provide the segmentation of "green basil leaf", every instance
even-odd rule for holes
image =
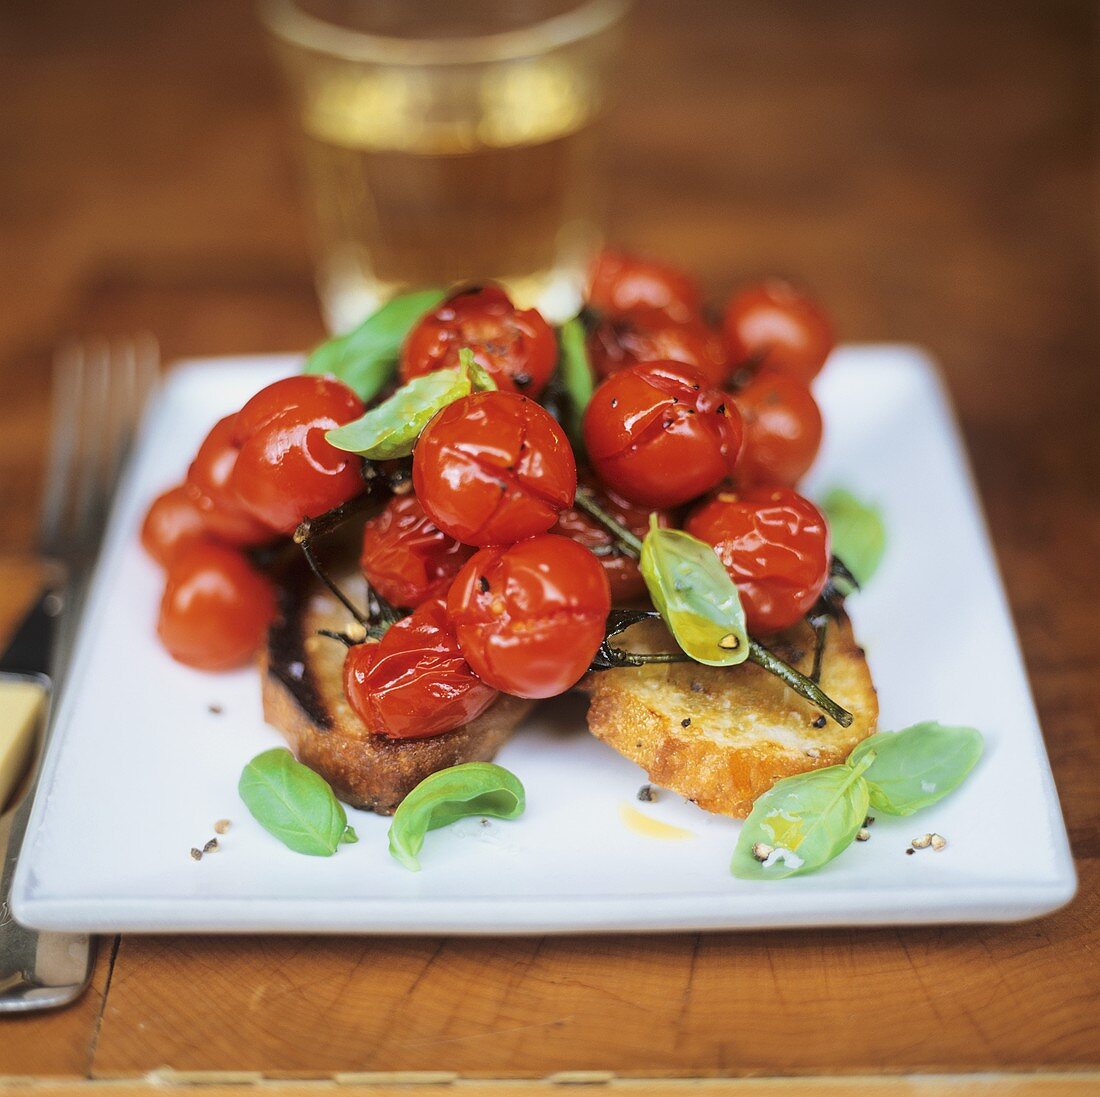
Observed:
[[[359,841],[355,831],[349,826],[343,805],[337,800],[330,787],[318,774],[295,760],[287,749],[275,748],[257,755],[243,769],[238,787],[241,798],[260,825],[294,852],[316,856],[331,856],[340,844]]]
[[[434,773],[419,783],[402,801],[393,818],[389,831],[389,849],[392,856],[411,871],[420,871],[419,855],[427,832],[449,825],[463,818],[475,816],[491,816],[503,819],[515,819],[525,810],[525,793],[522,784],[511,772],[495,764],[478,762],[459,765]]]
[[[559,370],[563,390],[567,398],[567,426],[571,438],[577,439],[582,436],[581,426],[585,410],[594,391],[593,371],[587,354],[585,329],[580,319],[574,318],[564,322],[559,332],[560,360]]]
[[[876,757],[864,774],[869,786],[871,805],[885,814],[906,816],[935,803],[959,786],[977,763],[983,751],[983,740],[980,732],[971,727],[945,726],[935,722],[924,722],[895,733],[878,733],[859,743],[848,759],[849,766],[857,765],[872,751]]]
[[[411,454],[420,433],[437,412],[456,400],[475,391],[489,391],[497,387],[487,372],[475,362],[469,348],[461,348],[460,367],[440,370],[415,378],[400,388],[391,396],[356,420],[327,432],[326,439],[337,448],[360,455],[371,460],[389,460]]]
[[[332,375],[352,388],[364,402],[369,402],[384,388],[394,375],[402,343],[414,324],[427,312],[434,308],[445,299],[446,293],[438,288],[397,296],[385,304],[350,332],[327,341],[317,348],[309,357],[304,368],[306,374]]]
[[[886,550],[886,529],[879,509],[862,501],[846,489],[834,488],[823,498],[822,507],[828,522],[833,551],[861,585],[865,585],[876,571]]]
[[[851,844],[866,817],[869,801],[868,786],[861,773],[872,763],[869,757],[854,767],[843,765],[832,766],[780,780],[757,800],[741,831],[731,864],[731,873],[738,878],[752,880],[773,880],[811,872],[827,864]],[[759,860],[753,851],[758,842],[773,850],[764,861]]]
[[[692,659],[710,666],[730,666],[744,662],[749,655],[750,643],[746,629],[744,613],[737,588],[711,546],[680,530],[659,528],[655,516],[651,516],[651,526],[643,542],[640,560],[640,569],[653,602],[679,645]]]

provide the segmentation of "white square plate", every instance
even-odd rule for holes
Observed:
[[[387,819],[349,811],[361,840],[328,859],[296,856],[253,822],[235,791],[243,764],[282,738],[262,720],[257,677],[252,669],[212,677],[174,664],[153,637],[162,577],[137,544],[139,524],[150,499],[180,478],[207,428],[266,383],[297,368],[293,357],[190,362],[171,372],[150,414],[115,506],[14,885],[16,918],[34,927],[94,931],[273,931],[476,934],[764,928],[787,926],[1017,920],[1052,911],[1072,898],[1076,883],[1067,837],[1011,620],[954,422],[931,362],[915,348],[867,345],[838,351],[817,384],[828,435],[808,491],[840,484],[882,505],[889,533],[889,552],[868,590],[850,600],[857,633],[867,649],[881,698],[881,727],[894,730],[923,719],[975,725],[986,734],[986,755],[960,791],[913,819],[877,818],[872,836],[814,875],[766,883],[738,881],[727,870],[739,823],[705,813],[668,792],[649,805],[635,801],[645,773],[585,732],[582,700],[569,697],[543,706],[498,756],[527,786],[528,812],[516,822],[468,820],[428,836],[420,873],[410,873],[387,855]],[[673,842],[642,836],[619,818],[622,804],[689,830],[692,837]],[[219,852],[195,863],[188,855],[224,816],[233,822]],[[906,856],[908,839],[929,830],[949,837],[947,850]]]

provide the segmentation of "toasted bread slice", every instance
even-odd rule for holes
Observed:
[[[265,720],[283,733],[297,758],[327,780],[338,797],[350,805],[383,814],[392,814],[406,794],[431,773],[457,764],[492,759],[531,708],[531,702],[501,694],[482,716],[450,733],[421,739],[392,740],[372,733],[345,700],[342,683],[345,648],[340,642],[316,634],[320,628],[341,631],[349,624],[349,614],[305,568],[294,566],[282,574],[280,588],[280,616],[270,631],[267,648],[261,655],[262,692]],[[340,587],[364,604],[365,591],[358,575],[344,573],[337,576]]]
[[[623,668],[590,674],[584,685],[592,697],[588,719],[590,732],[645,769],[653,782],[681,794],[709,811],[740,818],[747,816],[755,799],[783,777],[844,761],[856,744],[875,731],[878,713],[877,698],[864,653],[855,640],[847,617],[829,625],[820,682],[826,693],[855,715],[851,727],[841,728],[771,675],[750,662],[731,668],[711,668],[692,663]],[[808,675],[812,665],[813,631],[802,624],[767,643],[775,654]],[[615,641],[618,647],[635,652],[676,651],[676,644],[660,622],[646,622],[632,627]]]

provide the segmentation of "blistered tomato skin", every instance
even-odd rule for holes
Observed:
[[[371,732],[395,739],[423,738],[452,731],[480,716],[496,699],[497,691],[479,679],[473,672],[459,648],[442,599],[434,599],[421,605],[412,615],[394,624],[379,642],[358,645],[348,650],[344,666],[344,690],[349,702]]]
[[[227,670],[249,663],[262,643],[276,610],[274,589],[269,579],[253,568],[241,550],[204,540],[181,550],[169,564],[158,624],[158,634],[166,650],[178,661],[194,668],[211,671]]]
[[[647,589],[636,560],[615,548],[614,538],[603,525],[579,509],[571,508],[563,511],[551,532],[572,539],[591,551],[596,556],[608,579],[613,605],[634,601],[646,595]],[[581,475],[580,482],[592,495],[597,503],[613,518],[640,538],[644,537],[649,528],[651,508],[637,506],[600,484],[590,475]],[[656,512],[659,526],[666,527],[671,524],[670,517],[665,511]]]
[[[674,319],[685,320],[698,317],[702,308],[702,295],[697,283],[689,274],[671,265],[611,251],[604,251],[597,256],[591,271],[587,299],[590,306],[599,312],[617,315],[639,308],[659,310]]]
[[[724,313],[724,328],[730,360],[733,366],[763,366],[786,373],[808,384],[819,373],[836,341],[831,321],[817,303],[785,281],[772,279],[737,292],[730,300]]]
[[[684,525],[687,532],[712,546],[739,590],[749,632],[759,636],[793,626],[809,611],[823,590],[828,577],[830,549],[826,519],[813,503],[786,487],[759,487],[741,492],[723,492],[696,508]]]
[[[637,309],[621,315],[609,314],[597,322],[590,333],[587,342],[590,359],[599,378],[603,379],[627,365],[664,360],[680,362],[698,368],[712,385],[721,385],[726,379],[729,367],[722,337],[699,319],[675,320],[660,311],[649,309]]]
[[[733,397],[744,422],[744,445],[736,468],[736,478],[742,486],[758,483],[795,486],[811,467],[820,447],[823,430],[822,415],[808,385],[794,377],[764,368]]]
[[[207,530],[201,514],[186,487],[179,485],[161,494],[151,505],[143,522],[140,536],[142,545],[152,558],[163,567],[167,567],[181,550],[206,536]]]
[[[559,513],[573,503],[576,486],[576,465],[569,442],[558,423],[535,401],[515,393],[481,392],[461,398],[439,412],[421,433],[413,455],[413,480],[415,492],[426,514],[439,529],[466,545],[509,544],[544,532],[556,523]]]
[[[472,351],[475,359],[492,377],[500,390],[537,397],[545,387],[556,365],[558,350],[553,330],[536,309],[517,310],[503,290],[494,285],[458,293],[424,316],[410,332],[402,348],[400,363],[400,378],[404,382],[440,369],[459,366],[458,353],[464,346]]]
[[[589,459],[600,480],[628,500],[639,505],[658,508],[673,508],[709,491],[732,473],[742,444],[742,421],[731,397],[708,383],[706,377],[694,368],[674,362],[657,362],[634,365],[616,372],[597,388],[584,414],[584,437]]]
[[[411,493],[391,498],[381,512],[365,524],[360,564],[365,577],[376,592],[396,607],[414,608],[443,593],[474,550],[439,530],[426,514],[415,495]]]
[[[332,447],[324,437],[327,431],[362,416],[365,406],[348,386],[332,378],[300,375],[282,380],[264,388],[245,404],[233,422],[233,437],[240,450],[229,483],[251,515],[280,532],[291,534],[303,519],[315,517],[355,497],[363,488],[359,457]]]
[[[235,417],[231,415],[219,420],[204,439],[188,471],[185,486],[188,497],[201,516],[207,531],[213,536],[230,544],[245,547],[255,546],[271,540],[276,536],[275,530],[248,511],[234,489],[231,482],[238,456],[238,448],[233,439],[233,423]]]
[[[603,639],[610,606],[610,593],[607,579],[596,557],[579,543],[554,535],[541,535],[512,546],[482,549],[465,565],[448,593],[447,608],[462,650],[474,671],[485,681],[506,693],[535,700],[555,696],[572,687],[584,675]]]

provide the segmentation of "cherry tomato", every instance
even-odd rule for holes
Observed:
[[[450,583],[474,550],[439,530],[428,517],[413,493],[392,497],[381,512],[365,524],[360,566],[373,589],[393,605],[412,608],[445,593]]]
[[[448,612],[462,650],[474,671],[486,682],[511,695],[534,699],[556,696],[573,686],[585,673],[602,642],[610,606],[609,583],[596,557],[584,546],[558,535],[541,535],[511,546],[482,549],[469,560],[451,587],[447,601]]]
[[[151,557],[162,566],[167,567],[178,552],[206,535],[206,527],[203,518],[186,486],[180,485],[161,494],[150,506],[141,529],[141,542]]]
[[[546,531],[557,521],[558,513],[572,504],[576,486],[576,467],[571,447],[561,427],[542,407],[527,397],[505,392],[480,392],[461,398],[439,412],[421,433],[413,455],[413,481],[416,494],[426,514],[439,529],[467,545],[509,544]]]
[[[814,504],[786,487],[760,487],[739,493],[723,492],[696,508],[684,526],[688,533],[712,545],[738,587],[750,633],[763,634],[787,628],[799,621],[815,603],[828,578],[830,551],[826,520]]]
[[[736,468],[736,477],[742,485],[758,483],[794,486],[812,465],[820,446],[823,428],[820,410],[808,386],[795,378],[766,368],[756,375],[746,387],[733,395],[744,422],[744,446]]]
[[[740,415],[730,396],[709,385],[701,371],[672,361],[637,364],[616,372],[597,388],[585,412],[584,437],[589,459],[601,481],[629,501],[645,506],[670,509],[714,488],[733,471],[743,438]]]
[[[360,417],[366,409],[351,388],[332,378],[302,375],[279,380],[263,389],[246,403],[233,422],[233,436],[239,452],[229,483],[250,513],[281,533],[291,533],[303,519],[319,515],[351,499],[363,489],[360,458],[335,448],[325,438],[325,432]]]
[[[244,554],[236,548],[210,541],[201,541],[181,550],[169,564],[158,624],[158,635],[170,655],[181,663],[202,670],[226,670],[248,663],[263,641],[276,610],[274,589],[268,578],[253,568]]]
[[[721,337],[700,319],[674,320],[664,313],[656,310],[636,309],[621,315],[608,315],[598,322],[589,335],[587,343],[590,358],[598,376],[604,378],[626,365],[662,360],[680,362],[694,366],[704,373],[711,384],[720,385],[725,381],[728,372],[726,352]]]
[[[412,615],[395,623],[379,642],[357,645],[349,650],[344,663],[344,690],[349,702],[371,732],[397,739],[421,738],[452,731],[481,715],[495,701],[498,692],[475,675],[461,652],[442,599],[433,599],[421,605]]]
[[[475,359],[495,380],[500,390],[537,397],[545,387],[556,365],[559,350],[553,331],[537,310],[517,310],[503,290],[493,285],[457,293],[421,319],[407,336],[401,352],[400,375],[403,382],[439,369],[457,367],[459,349],[467,347],[473,352]]]
[[[245,547],[257,545],[273,539],[275,531],[246,510],[230,483],[239,452],[233,441],[233,416],[227,416],[216,423],[201,445],[188,471],[185,483],[187,492],[210,534],[228,543]]]
[[[596,556],[608,579],[613,603],[618,604],[635,600],[646,595],[647,589],[636,560],[614,548],[614,538],[603,525],[579,509],[569,508],[561,513],[552,533],[570,538],[587,548]],[[649,528],[650,508],[637,506],[601,485],[590,475],[583,475],[581,480],[600,506],[613,518],[640,538],[644,537]],[[658,521],[661,526],[669,526],[671,522],[666,512],[658,512]]]
[[[587,301],[593,309],[611,314],[620,314],[640,307],[659,310],[676,319],[685,320],[698,316],[702,307],[702,295],[696,282],[689,274],[673,266],[621,253],[605,250],[598,255],[591,270]]]
[[[818,304],[785,281],[772,279],[739,291],[728,302],[724,316],[724,328],[730,360],[733,365],[762,365],[779,370],[808,383],[819,373],[835,343],[835,335],[830,320]]]

